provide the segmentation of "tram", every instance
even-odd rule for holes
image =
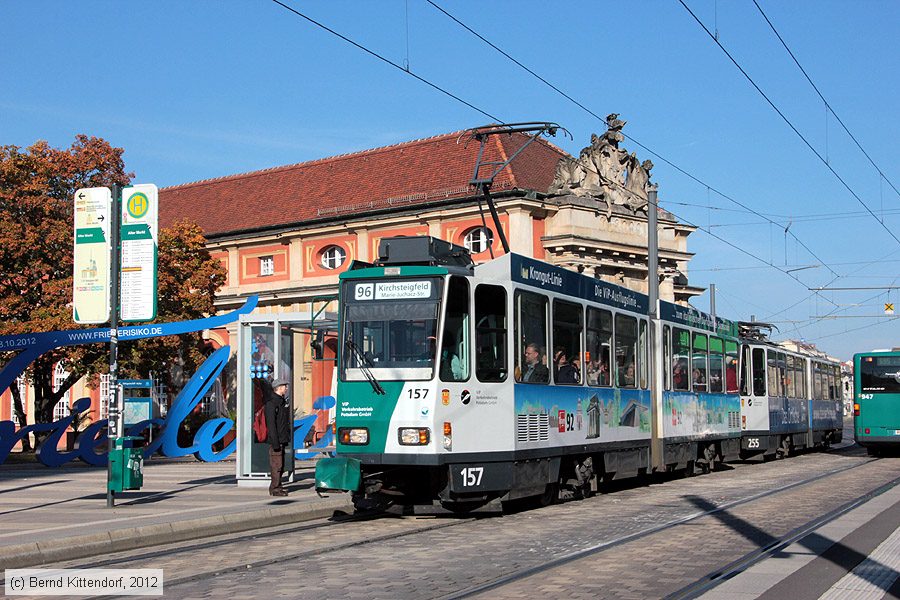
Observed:
[[[741,458],[762,455],[766,458],[787,456],[794,451],[837,443],[842,440],[843,421],[840,364],[822,357],[789,351],[768,341],[763,330],[772,328],[765,323],[741,322],[742,346],[741,372],[742,430]]]
[[[865,447],[870,455],[877,455],[889,451],[900,452],[900,350],[880,351],[856,354],[854,358],[854,430],[856,442],[861,446]]]
[[[486,504],[528,498],[544,505],[566,496],[585,496],[596,490],[599,481],[634,476],[656,470],[707,470],[743,454],[746,424],[759,425],[742,406],[739,324],[668,302],[659,302],[659,320],[650,320],[649,296],[511,252],[475,267],[466,249],[427,236],[383,239],[374,264],[356,262],[340,278],[340,341],[336,423],[336,457],[317,462],[316,489],[350,491],[358,508],[439,503],[452,511],[468,511]],[[660,391],[654,401],[651,386]]]

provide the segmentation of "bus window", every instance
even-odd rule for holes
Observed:
[[[640,389],[647,389],[649,380],[647,372],[649,365],[648,349],[649,345],[647,320],[641,320],[639,323],[639,338],[638,342],[639,348],[638,375]]]
[[[672,342],[673,354],[672,373],[673,389],[677,391],[690,391],[690,353],[691,349],[690,332],[677,328],[673,328],[673,335]]]
[[[752,352],[752,362],[753,396],[767,396],[766,367],[766,361],[765,350],[761,348],[754,348]]]
[[[709,375],[708,384],[710,393],[722,393],[724,388],[723,386],[724,358],[724,343],[722,339],[715,337],[709,337]]]
[[[568,385],[576,385],[582,382],[581,373],[582,369],[581,360],[582,347],[583,309],[581,305],[569,302],[554,300],[553,305],[553,377],[554,383]]]
[[[733,341],[725,340],[725,392],[734,394],[739,392],[738,384],[738,344]]]
[[[588,385],[595,386],[611,386],[610,366],[611,362],[612,327],[612,312],[589,307],[587,311],[587,325],[586,334],[587,338],[586,367]]]
[[[446,317],[442,337],[439,370],[440,380],[447,382],[465,381],[469,379],[470,348],[469,331],[469,287],[468,282],[464,277],[452,276],[449,283],[447,300]]]
[[[671,339],[671,331],[669,325],[664,325],[663,330],[663,365],[668,365],[672,364],[672,355],[670,339]],[[667,368],[663,368],[664,386],[665,390],[672,390],[672,372]]]
[[[860,392],[870,394],[893,394],[900,393],[900,356],[892,355],[883,356],[860,356],[860,373],[853,376],[858,383]]]
[[[638,356],[637,351],[637,342],[638,334],[637,319],[623,315],[615,315],[615,324],[616,366],[616,379],[618,387],[635,388]]]
[[[545,296],[529,292],[517,291],[515,297],[516,301],[515,324],[517,346],[516,351],[516,381],[528,383],[547,383],[549,379],[549,372],[546,353],[547,343],[547,312],[548,302]]]
[[[741,361],[740,378],[740,394],[746,396],[750,395],[750,387],[749,385],[751,369],[750,347],[745,344],[742,347]]]
[[[708,337],[704,334],[696,333],[693,335],[692,358],[691,366],[692,368],[691,378],[693,385],[694,392],[705,392],[708,388],[708,369],[707,365],[708,345]]]
[[[484,382],[501,382],[507,379],[507,356],[506,341],[507,337],[506,300],[506,290],[499,286],[481,284],[476,287],[475,296],[476,373],[478,380]]]

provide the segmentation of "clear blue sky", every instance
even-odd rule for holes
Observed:
[[[676,0],[638,2],[434,2],[600,116],[615,112],[628,122],[624,132],[704,183],[698,184],[628,140],[624,147],[654,161],[662,206],[769,263],[792,272],[799,282],[699,230],[689,238],[691,283],[717,286],[717,313],[732,319],[777,320],[781,338],[802,338],[845,360],[858,351],[900,345],[900,321],[861,317],[883,313],[883,302],[900,300],[897,290],[809,292],[807,286],[869,287],[900,284],[900,245],[865,209],[782,120]],[[66,148],[78,132],[102,137],[125,149],[126,166],[140,181],[165,186],[314,159],[482,125],[490,119],[305,21],[269,0],[176,2],[4,0],[0,4],[0,143],[26,146],[41,138]],[[574,154],[605,129],[602,123],[493,50],[423,0],[368,2],[284,2],[506,122],[548,120],[564,125],[575,138],[553,141]],[[826,99],[890,181],[900,189],[900,3],[893,0],[849,2],[757,0]],[[893,234],[900,237],[900,198],[850,140],[824,106],[750,0],[684,0],[757,83]],[[706,184],[776,221],[769,223],[707,189]],[[818,259],[783,230],[788,227]],[[850,318],[817,320],[830,312]],[[694,302],[706,311],[708,294]]]

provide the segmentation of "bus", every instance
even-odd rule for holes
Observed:
[[[859,353],[854,356],[854,402],[853,406],[855,439],[860,446],[865,447],[870,455],[875,456],[891,450],[895,452],[900,448],[900,350]]]

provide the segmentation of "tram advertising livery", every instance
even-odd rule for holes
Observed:
[[[854,355],[854,430],[857,443],[866,448],[870,455],[877,455],[887,451],[900,452],[900,350],[863,353]]]
[[[707,471],[726,460],[754,454],[774,454],[779,447],[809,447],[840,439],[841,409],[820,422],[806,418],[819,410],[792,385],[790,398],[780,395],[793,371],[763,370],[759,398],[744,392],[753,373],[747,357],[756,351],[738,337],[738,324],[690,308],[660,301],[660,322],[649,320],[649,296],[519,255],[508,254],[474,267],[467,249],[425,236],[382,239],[376,264],[356,263],[340,277],[341,321],[336,423],[338,456],[317,462],[316,489],[350,491],[357,509],[376,509],[394,505],[440,504],[453,511],[467,511],[492,503],[528,498],[542,504],[595,492],[599,481],[663,470]],[[804,399],[804,407],[793,411],[791,401]],[[793,424],[785,433],[769,425]],[[651,393],[653,376],[658,383],[656,401]],[[765,417],[752,412],[765,405]],[[799,356],[791,367],[802,367]],[[826,428],[815,437],[814,427]]]

